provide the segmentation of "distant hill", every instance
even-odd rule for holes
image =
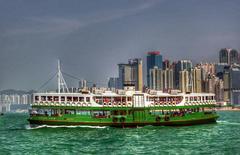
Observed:
[[[26,94],[31,94],[37,92],[35,90],[25,91],[26,90],[21,90],[7,89],[8,90],[4,90],[0,91],[0,94],[4,94],[8,95],[15,94],[21,95]]]

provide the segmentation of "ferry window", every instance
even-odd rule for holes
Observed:
[[[90,111],[78,110],[77,109],[76,114],[81,115],[90,115]]]
[[[190,97],[190,101],[193,101],[193,97]]]
[[[61,96],[61,101],[65,101],[65,97],[63,96]]]
[[[113,100],[115,102],[121,102],[121,97],[114,97]]]
[[[90,97],[86,97],[86,102],[90,102]]]
[[[118,115],[119,114],[117,110],[113,111],[111,111],[111,114],[114,115]]]
[[[93,114],[93,117],[98,118],[107,118],[109,114],[109,112],[105,111],[95,111],[91,114]]]
[[[126,102],[126,97],[123,97],[122,100],[122,102]]]
[[[44,101],[46,101],[46,96],[41,96],[41,100]]]
[[[128,97],[128,101],[131,101],[132,100],[131,97]]]
[[[84,97],[79,97],[79,101],[82,102],[84,101]]]
[[[54,96],[54,101],[58,101],[59,99],[59,97],[58,96]]]
[[[66,114],[75,114],[75,110],[67,110],[66,108],[65,113]]]
[[[103,97],[103,102],[106,102],[107,103],[111,101],[111,97]]]
[[[73,97],[73,101],[76,102],[78,101],[78,97]]]
[[[39,96],[35,96],[35,101],[39,101]]]
[[[52,96],[48,96],[47,99],[48,101],[52,101]]]
[[[186,97],[186,101],[188,101],[188,97]]]
[[[72,97],[67,97],[67,101],[72,101]]]
[[[197,101],[197,97],[194,97],[194,101]]]

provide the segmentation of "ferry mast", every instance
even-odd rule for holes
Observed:
[[[66,83],[64,79],[61,71],[61,67],[60,60],[58,60],[58,76],[57,74],[58,80],[58,92],[60,95],[61,91],[62,88],[62,92],[65,93],[65,90],[68,94],[69,90]]]

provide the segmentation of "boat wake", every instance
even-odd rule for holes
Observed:
[[[31,130],[45,128],[90,128],[97,129],[101,129],[108,128],[105,126],[87,126],[83,125],[75,126],[66,126],[62,125],[60,126],[46,125],[39,125],[35,126],[27,125],[25,127],[27,130]]]
[[[240,125],[240,123],[236,122],[232,122],[224,121],[218,121],[216,122],[220,124],[231,125]]]

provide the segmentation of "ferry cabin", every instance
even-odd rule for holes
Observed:
[[[151,94],[143,93],[139,93],[127,92],[124,94],[119,94],[108,91],[100,94],[93,94],[89,92],[85,93],[38,93],[34,94],[34,100],[33,105],[45,105],[68,106],[79,106],[86,107],[84,106],[99,107],[105,106],[110,107],[138,107],[161,106],[167,106],[165,105],[172,106],[197,105],[212,104],[216,104],[215,97],[214,99],[214,94],[202,93],[180,94],[174,95],[166,93]]]
[[[179,120],[189,119],[189,121],[195,118],[207,118],[212,115],[212,122],[216,119],[212,110],[215,104],[214,94],[171,94],[159,92],[158,93],[150,94],[133,91],[127,91],[124,93],[119,94],[108,91],[102,92],[104,93],[93,94],[89,92],[79,93],[38,93],[34,94],[34,101],[32,105],[32,109],[30,112],[30,123],[35,124],[50,124],[67,125],[65,124],[77,125],[81,124],[86,125],[96,125],[119,126],[125,125],[128,126],[157,125],[175,122],[175,124],[182,123]],[[211,111],[206,112],[206,108],[211,109]],[[195,122],[188,122],[191,124]]]

